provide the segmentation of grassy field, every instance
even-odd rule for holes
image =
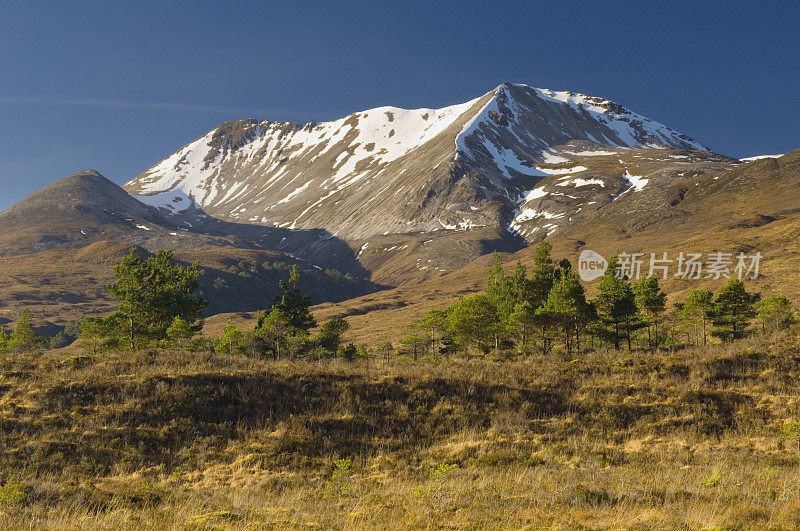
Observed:
[[[658,354],[601,352],[570,359],[532,357],[524,360],[363,360],[350,364],[337,360],[314,362],[238,358],[174,351],[88,356],[78,349],[8,355],[0,361],[0,524],[3,528],[86,529],[148,528],[231,529],[270,528],[355,529],[369,528],[526,529],[779,529],[800,527],[800,445],[785,428],[800,415],[800,339],[791,335],[748,340],[729,346]]]

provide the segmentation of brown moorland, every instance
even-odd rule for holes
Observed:
[[[255,359],[170,350],[91,356],[76,346],[58,351],[9,354],[0,361],[0,521],[5,528],[80,528],[109,529],[150,527],[204,529],[288,528],[409,528],[489,529],[556,526],[587,529],[740,528],[792,528],[800,525],[796,478],[800,468],[796,424],[800,411],[800,341],[794,329],[780,336],[751,338],[731,345],[656,354],[597,352],[566,360],[556,356],[512,360],[464,359],[412,361],[402,358],[312,362]]]

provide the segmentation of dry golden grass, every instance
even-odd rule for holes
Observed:
[[[77,350],[9,355],[0,362],[0,484],[0,521],[5,528],[80,529],[252,529],[256,528],[337,529],[521,529],[525,528],[596,529],[786,529],[800,526],[798,442],[781,437],[780,427],[800,415],[800,342],[793,332],[784,336],[674,353],[589,352],[576,359],[534,357],[509,361],[478,359],[324,361],[260,360],[173,351],[88,356]]]

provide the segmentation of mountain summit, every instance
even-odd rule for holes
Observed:
[[[683,164],[711,159],[706,147],[689,137],[605,99],[569,92],[535,88],[525,85],[505,83],[477,99],[441,109],[406,109],[382,107],[352,114],[333,122],[303,124],[250,119],[227,122],[197,139],[126,184],[125,189],[141,201],[202,228],[205,216],[239,224],[286,229],[319,229],[349,243],[369,270],[376,271],[390,257],[374,255],[379,246],[396,252],[418,246],[408,242],[426,234],[423,241],[451,239],[462,249],[453,260],[452,243],[435,252],[440,264],[429,265],[430,258],[417,256],[416,271],[451,269],[491,248],[513,249],[546,236],[566,224],[565,210],[576,210],[590,202],[594,211],[630,189],[638,190],[649,178],[605,162],[636,150],[676,151],[668,161]],[[544,210],[539,203],[558,202]],[[380,280],[396,280],[391,273]]]

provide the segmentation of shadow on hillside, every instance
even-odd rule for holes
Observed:
[[[193,205],[187,212],[187,216],[163,216],[169,221],[174,221],[181,225],[188,225],[189,231],[219,237],[233,237],[237,246],[247,248],[258,248],[285,253],[308,261],[323,267],[332,268],[360,278],[369,278],[371,274],[356,258],[356,254],[346,242],[324,229],[293,229],[267,226],[222,220],[208,214],[200,207]],[[158,211],[163,215],[163,210]]]
[[[183,216],[164,216],[165,220],[190,226],[187,231],[224,239],[230,244],[240,248],[277,252],[311,263],[305,265],[301,262],[297,264],[301,269],[300,289],[310,297],[313,304],[341,301],[382,290],[391,287],[370,282],[371,272],[363,267],[348,244],[324,229],[292,229],[226,221],[213,217],[195,205]],[[279,281],[288,281],[292,261],[272,258],[265,262],[243,261],[231,258],[227,261],[225,270],[206,268],[201,279],[201,289],[210,302],[204,314],[253,311],[265,309],[280,292]]]

